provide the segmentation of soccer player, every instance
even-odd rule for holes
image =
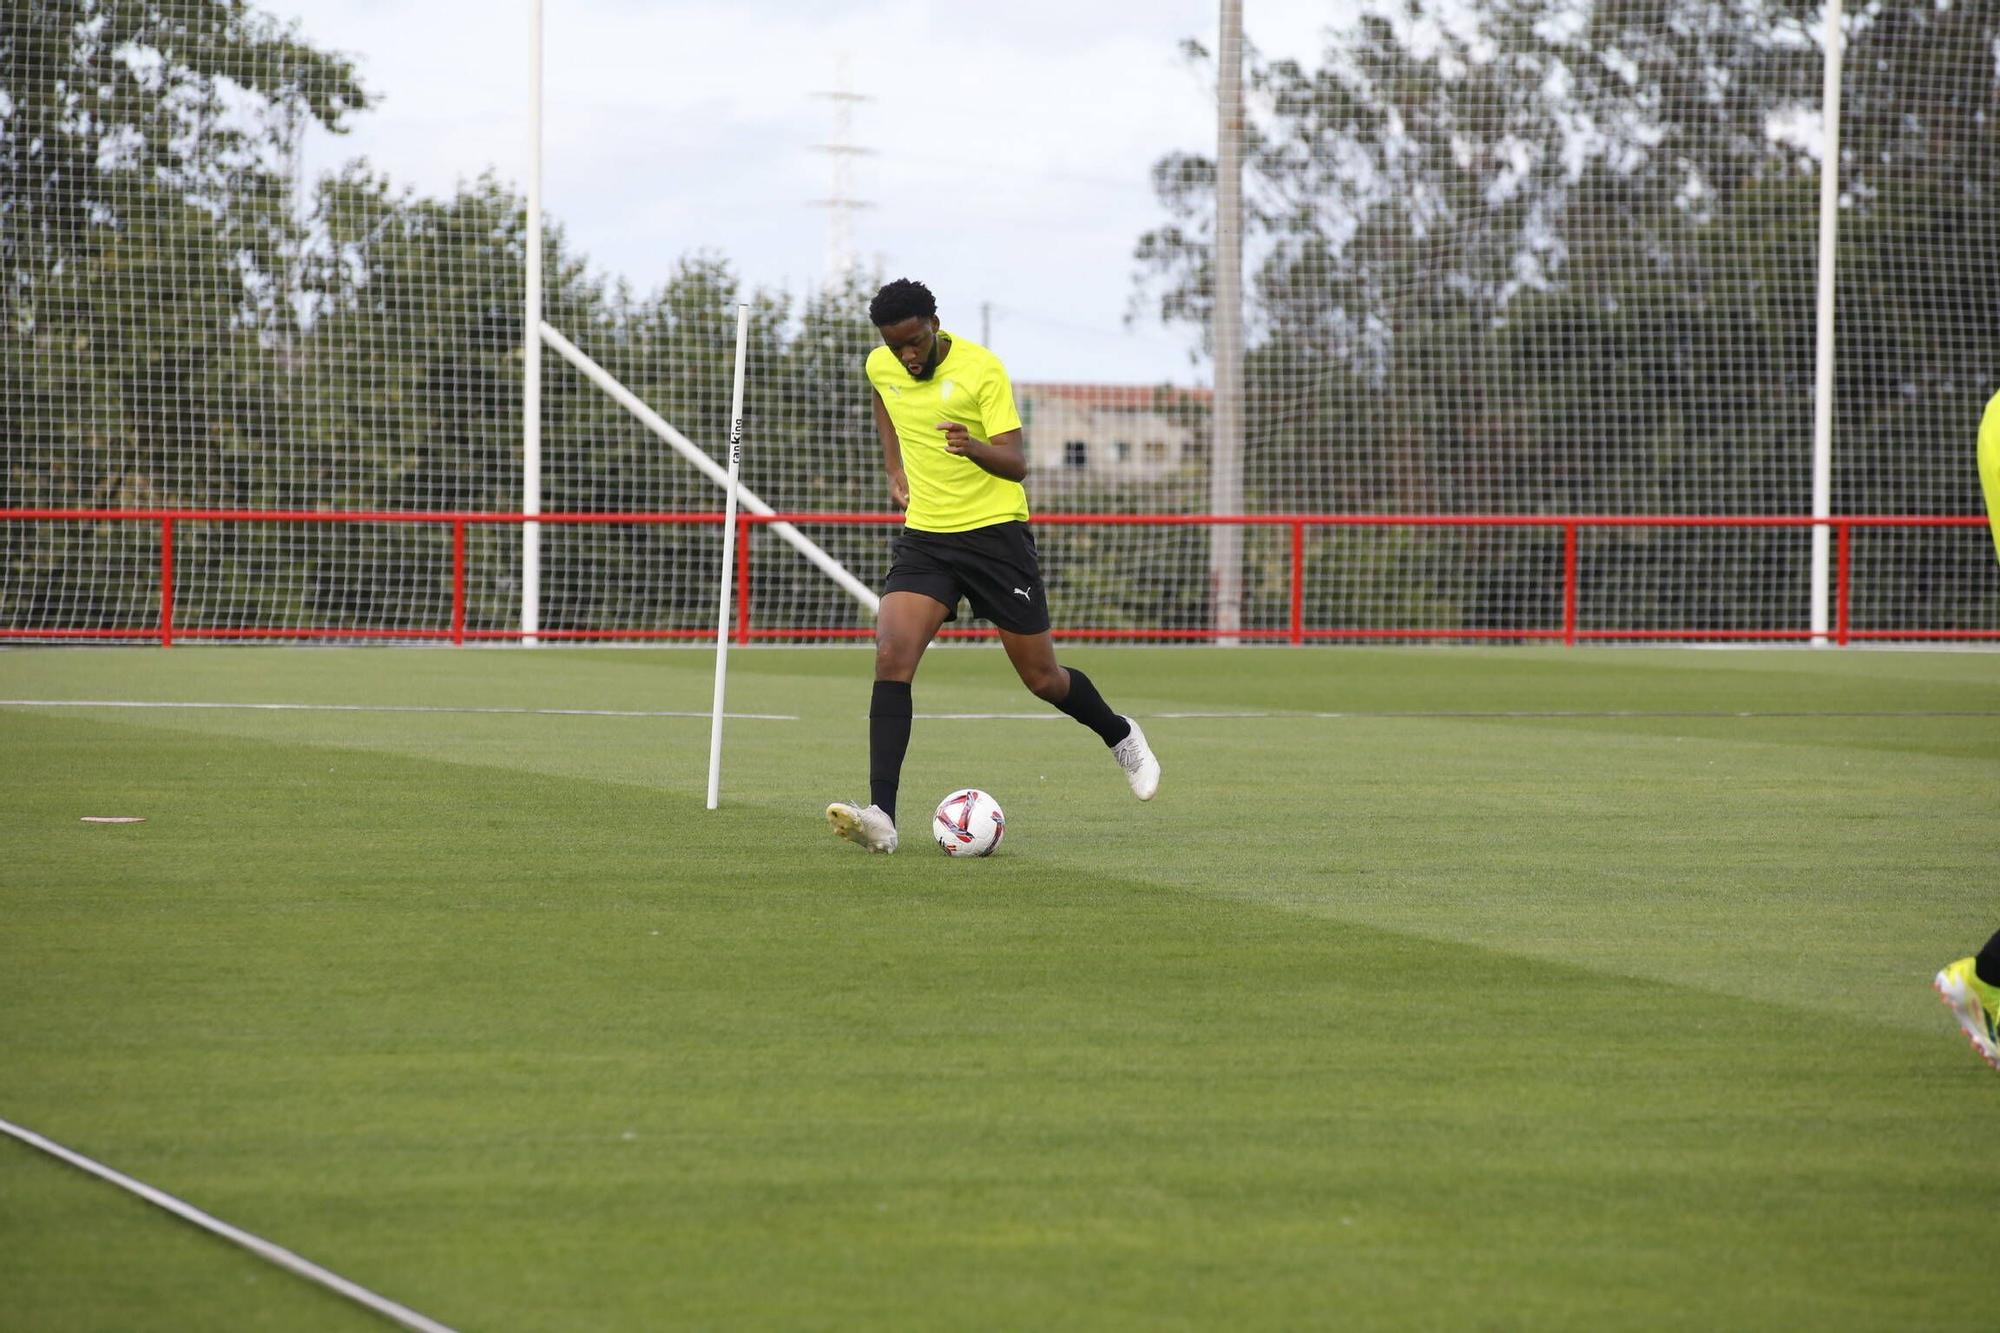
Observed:
[[[868,355],[865,371],[873,390],[873,409],[891,500],[905,511],[905,524],[896,537],[878,616],[874,686],[870,706],[870,804],[834,803],[825,812],[831,831],[878,854],[897,850],[896,797],[912,725],[911,683],[922,656],[942,624],[955,619],[961,599],[996,626],[1009,659],[1027,690],[1090,729],[1108,746],[1139,800],[1154,798],[1162,770],[1136,721],[1111,710],[1088,675],[1057,663],[1023,482],[1027,469],[1021,427],[1006,369],[993,353],[941,328],[933,294],[921,283],[901,278],[882,287],[868,308],[884,344]]]
[[[1977,955],[1958,960],[1936,974],[1933,987],[1954,1015],[1976,1053],[1995,1069],[2000,1071],[2000,932],[1996,932]],[[1978,435],[1977,463],[1997,553],[2000,554],[2000,394],[1994,395],[1984,411]]]
[[[1977,955],[1958,960],[1936,974],[1933,985],[1942,1000],[1953,1013],[1976,1053],[1995,1069],[2000,1071],[2000,932],[1996,932]]]

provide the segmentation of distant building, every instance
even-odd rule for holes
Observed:
[[[1016,406],[1022,418],[1031,473],[1059,472],[1111,481],[1155,481],[1185,469],[1205,467],[1210,437],[1209,412],[1213,395],[1211,389],[1067,383],[1015,383]]]

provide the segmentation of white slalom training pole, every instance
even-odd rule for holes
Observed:
[[[723,533],[715,676],[706,805],[711,810],[718,808],[721,753],[728,648],[732,608],[735,598],[735,537],[738,483],[744,427],[743,407],[749,310],[746,303],[738,306],[726,492]]]

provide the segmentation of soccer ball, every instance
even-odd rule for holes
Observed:
[[[991,855],[1000,843],[1004,833],[1004,815],[996,800],[988,793],[975,789],[962,789],[951,793],[938,806],[934,814],[933,833],[939,848],[948,855],[960,857],[981,857]]]

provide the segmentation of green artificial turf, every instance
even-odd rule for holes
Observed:
[[[0,707],[0,1113],[453,1326],[468,1329],[1902,1328],[1983,1322],[1995,1287],[1979,1240],[2000,1204],[1987,1158],[2000,1090],[1927,990],[1930,973],[2000,928],[2000,657],[1980,653],[1065,649],[1120,709],[1140,715],[1167,769],[1160,798],[1141,806],[1095,739],[1023,693],[994,648],[937,650],[919,677],[897,857],[870,857],[825,835],[823,804],[866,793],[866,651],[735,651],[730,721],[722,809],[703,810],[712,657],[692,651],[145,650],[0,652],[0,699],[350,704],[354,711]],[[369,1327],[370,1315],[9,1139],[0,1139],[0,1327],[43,1330]],[[923,830],[929,802],[963,784],[995,791],[1010,816],[1000,855],[968,864],[937,855]],[[684,711],[686,718],[380,708]],[[141,825],[84,825],[82,815],[144,815]]]

